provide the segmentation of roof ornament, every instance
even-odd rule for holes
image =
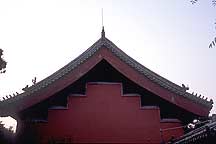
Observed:
[[[186,85],[182,84],[182,87],[184,91],[185,91],[189,90],[189,86],[184,86]]]
[[[20,94],[17,92],[16,93],[10,94],[3,97],[2,96],[3,101],[14,97]],[[0,101],[2,101],[1,99]]]
[[[21,89],[24,91],[26,91],[27,90],[29,86],[27,85],[23,88]]]
[[[36,78],[35,76],[32,80],[33,85],[37,84],[36,83]]]
[[[210,98],[210,103],[213,104],[213,100],[211,99]]]

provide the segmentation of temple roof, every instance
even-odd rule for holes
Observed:
[[[104,29],[101,34],[101,38],[95,42],[95,43],[79,56],[72,61],[70,62],[62,68],[46,78],[32,86],[27,88],[24,92],[15,96],[4,100],[0,102],[0,108],[4,107],[6,105],[12,104],[17,101],[26,97],[28,97],[37,92],[47,87],[53,83],[60,79],[66,75],[71,72],[80,65],[85,62],[91,57],[98,51],[102,48],[106,48],[122,61],[142,75],[147,78],[154,83],[167,90],[178,95],[198,104],[210,109],[212,108],[213,101],[211,100],[209,101],[206,99],[201,98],[194,95],[186,91],[185,87],[182,87],[157,74],[141,64],[129,56],[120,49],[112,42],[107,38],[106,39]]]
[[[209,143],[215,143],[212,141],[211,140],[215,139],[216,133],[216,121],[215,121],[210,120],[206,122],[209,122],[200,127],[195,129],[188,133],[182,136],[175,141],[174,144],[183,144],[204,143],[202,142]]]

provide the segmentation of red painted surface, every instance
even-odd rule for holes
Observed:
[[[71,72],[67,75],[58,80],[48,87],[41,90],[35,93],[28,97],[25,97],[19,101],[21,102],[10,111],[13,111],[18,112],[31,106],[46,99],[74,82],[85,74],[98,63],[103,59],[107,60],[111,65],[128,78],[132,81],[144,88],[164,99],[184,109],[200,116],[208,116],[209,112],[210,109],[203,106],[176,94],[171,92],[168,90],[163,88],[157,84],[153,82],[132,68],[122,61],[107,49],[105,48],[101,48],[101,49],[85,62]]]
[[[92,83],[87,85],[86,96],[80,96],[76,95],[72,96],[69,96],[68,103],[68,110],[49,110],[48,117],[48,123],[43,123],[37,124],[38,129],[41,137],[45,141],[51,137],[55,139],[67,138],[71,138],[72,142],[78,143],[81,142],[92,142],[90,143],[102,142],[111,143],[109,142],[118,143],[161,143],[160,128],[160,115],[159,108],[154,108],[154,107],[146,109],[140,107],[140,98],[138,95],[122,96],[122,88],[121,84],[98,84]]]
[[[164,88],[153,82],[144,76],[143,75],[127,65],[127,64],[122,61],[117,57],[112,54],[112,53],[107,50],[109,49],[102,49],[100,50],[104,52],[100,52],[102,53],[106,53],[104,55],[104,59],[106,59],[111,65],[128,78],[137,84],[153,93],[166,100],[186,110],[201,116],[208,116],[210,110],[207,108],[203,106],[185,98],[182,96],[176,94]]]
[[[179,122],[161,122],[161,131],[162,129],[161,133],[162,139],[166,142],[168,142],[172,137],[174,138],[178,138],[184,134],[184,131],[181,123]]]

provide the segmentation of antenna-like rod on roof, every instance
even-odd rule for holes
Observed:
[[[102,29],[104,27],[103,22],[103,7],[102,10]]]
[[[105,36],[105,34],[103,22],[103,7],[102,9],[102,28],[101,37],[104,38]]]

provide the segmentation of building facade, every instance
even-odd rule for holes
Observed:
[[[178,138],[184,134],[184,126],[193,120],[200,117],[207,118],[213,102],[201,98],[187,92],[187,88],[183,85],[179,86],[164,78],[150,70],[133,59],[126,54],[107,38],[103,29],[101,34],[101,38],[83,53],[65,66],[48,77],[32,86],[25,89],[23,93],[0,102],[0,116],[7,116],[9,115],[15,118],[18,124],[17,129],[17,141],[21,143],[103,143],[152,143],[156,144],[168,142],[172,138]]]

